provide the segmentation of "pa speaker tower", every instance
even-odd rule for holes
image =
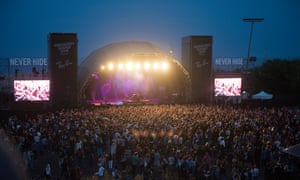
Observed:
[[[209,102],[211,98],[212,92],[211,80],[212,58],[212,46],[213,40],[212,36],[188,36],[182,38],[182,62],[183,66],[187,69],[190,75],[191,79],[191,96],[194,101]]]
[[[51,93],[51,101],[54,106],[73,106],[77,104],[78,97],[77,82],[78,77],[77,73],[78,55],[78,42],[76,33],[49,33],[48,38],[48,50],[49,68],[51,83],[50,87]]]

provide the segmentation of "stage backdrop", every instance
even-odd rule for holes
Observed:
[[[188,36],[182,38],[182,62],[183,66],[187,69],[189,73],[191,78],[191,83],[192,97],[193,101],[208,102],[212,99],[212,83],[211,79],[212,59],[212,46],[213,40],[212,36]]]
[[[48,38],[48,51],[49,67],[51,83],[51,99],[52,103],[56,106],[72,106],[76,104],[78,99],[77,82],[78,47],[77,33],[49,33]]]

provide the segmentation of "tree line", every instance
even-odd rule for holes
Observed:
[[[250,93],[254,93],[258,92],[262,90],[273,94],[275,99],[282,101],[288,101],[292,103],[298,103],[300,99],[300,59],[289,60],[285,59],[272,59],[270,60],[266,60],[261,66],[250,69],[250,73],[248,79],[248,87],[250,87],[246,90]]]

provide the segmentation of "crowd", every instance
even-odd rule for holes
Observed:
[[[252,108],[239,106],[190,104],[181,105],[177,104],[164,105],[106,106],[64,109],[48,112],[29,114],[21,116],[14,115],[2,122],[1,136],[5,136],[6,141],[13,145],[22,155],[27,171],[27,176],[32,179],[46,178],[51,179],[91,179],[95,178],[104,179],[108,176],[112,179],[192,179],[238,179],[292,179],[300,176],[296,165],[298,159],[284,152],[284,149],[300,142],[300,111],[296,109],[291,109],[284,107],[265,108],[261,107]],[[38,169],[38,162],[42,164],[42,168]]]

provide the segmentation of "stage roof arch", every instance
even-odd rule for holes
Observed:
[[[182,88],[183,93],[188,97],[190,93],[190,88],[191,84],[190,76],[186,69],[181,65],[179,61],[166,52],[161,48],[156,46],[151,43],[142,41],[128,41],[122,42],[114,43],[107,45],[92,52],[79,66],[79,82],[80,98],[84,98],[84,92],[87,87],[92,74],[99,73],[101,70],[101,65],[106,64],[110,62],[116,62],[128,59],[162,59],[167,60],[171,66],[174,70],[172,76],[176,76],[173,81],[178,84],[178,86]]]

